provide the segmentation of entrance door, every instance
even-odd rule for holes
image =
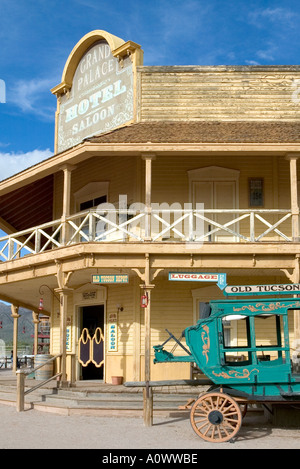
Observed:
[[[193,204],[195,208],[197,203],[204,203],[204,210],[215,209],[219,209],[220,213],[205,213],[205,217],[221,225],[224,225],[237,216],[233,213],[222,213],[222,209],[236,209],[236,185],[235,181],[193,181]],[[225,230],[220,230],[208,236],[204,241],[227,242],[231,242],[236,240],[234,236]],[[206,221],[204,223],[204,232],[206,233],[218,228],[213,224]],[[237,228],[237,224],[233,224],[227,227],[235,232]]]
[[[104,305],[94,305],[92,306],[85,306],[81,308],[81,333],[79,341],[78,354],[78,359],[81,366],[81,375],[83,380],[103,380],[104,376]]]

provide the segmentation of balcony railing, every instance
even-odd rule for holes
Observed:
[[[148,242],[187,242],[191,243],[224,242],[236,243],[278,242],[292,242],[292,215],[291,210],[271,210],[263,209],[259,210],[235,209],[182,210],[146,209],[140,210],[122,209],[116,210],[108,209],[102,210],[95,209],[75,214],[64,219],[60,219],[0,238],[0,259],[6,261],[16,259],[25,255],[42,253],[48,250],[85,242],[113,243]]]

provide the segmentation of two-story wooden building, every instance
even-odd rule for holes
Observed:
[[[98,30],[85,35],[74,48],[65,65],[61,83],[52,90],[57,99],[54,156],[5,180],[0,183],[0,226],[8,235],[0,240],[0,299],[11,303],[16,325],[19,305],[49,315],[51,323],[51,355],[62,354],[61,367],[64,380],[97,379],[110,383],[113,376],[122,376],[126,380],[190,378],[189,364],[152,365],[151,350],[153,345],[163,342],[168,337],[165,328],[178,336],[184,328],[196,322],[203,303],[223,296],[222,290],[208,274],[225,274],[228,285],[299,283],[299,217],[298,194],[300,139],[299,66],[143,66],[143,53],[138,43],[124,41],[106,32]],[[240,340],[237,328],[229,322],[227,340],[235,344]],[[296,315],[291,339],[300,338],[300,326]],[[172,281],[172,272],[181,274],[180,281]],[[188,279],[183,277],[183,272],[200,274]]]

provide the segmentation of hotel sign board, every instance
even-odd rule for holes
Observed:
[[[226,273],[209,273],[187,272],[169,272],[169,281],[185,281],[208,282],[213,282],[217,283],[217,286],[222,290],[226,287]]]
[[[112,130],[132,120],[133,116],[133,71],[132,62],[129,56],[124,57],[121,61],[114,57],[108,44],[105,40],[100,40],[84,53],[77,66],[70,91],[60,97],[58,124],[58,132],[57,151],[61,152],[78,144],[86,138]]]
[[[295,295],[300,294],[300,284],[273,284],[271,285],[256,285],[230,286],[226,286],[223,292],[225,296],[240,296],[245,295],[243,296],[262,295]]]
[[[126,274],[119,274],[115,275],[107,274],[104,274],[100,275],[92,275],[92,284],[125,284],[129,282],[129,276]]]

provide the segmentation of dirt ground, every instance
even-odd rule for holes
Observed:
[[[267,422],[263,414],[259,414],[248,412],[241,428],[234,442],[219,443],[207,443],[200,439],[192,429],[188,416],[161,418],[154,418],[153,427],[145,427],[142,418],[115,417],[65,416],[29,410],[18,414],[13,406],[0,405],[0,449],[93,449],[112,450],[111,455],[118,450],[127,450],[128,454],[134,454],[134,450],[158,450],[167,449],[174,453],[186,450],[195,450],[195,454],[201,449],[300,449],[300,429],[287,429],[275,428]]]

